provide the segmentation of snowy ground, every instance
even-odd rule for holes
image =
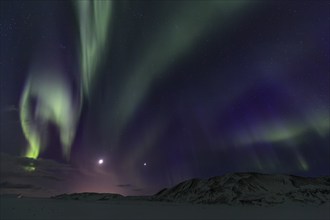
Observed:
[[[59,200],[44,198],[18,198],[3,196],[0,199],[0,220],[11,219],[22,219],[26,220],[31,219],[54,219],[58,220],[63,219],[92,219],[96,220],[101,219],[201,219],[205,220],[210,219],[277,219],[306,219],[310,220],[325,219],[330,219],[330,203],[318,207],[316,206],[283,205],[279,206],[263,208],[257,207],[232,207],[224,205],[212,205],[180,204],[161,202],[137,201],[118,200],[110,201],[83,201]]]

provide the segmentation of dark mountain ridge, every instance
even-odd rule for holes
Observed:
[[[164,189],[153,196],[154,199],[161,201],[190,202],[195,203],[204,203],[208,204],[221,203],[230,205],[241,204],[269,205],[289,202],[295,202],[319,204],[330,202],[330,176],[314,178],[280,174],[243,173],[234,173],[222,176],[214,177],[207,179],[193,179],[182,182],[172,188]]]
[[[330,176],[318,177],[303,177],[291,175],[279,174],[243,173],[234,173],[205,179],[193,179],[182,182],[171,188],[166,188],[151,196],[138,196],[140,197],[129,196],[125,197],[118,194],[100,193],[85,193],[63,194],[51,198],[60,199],[85,200],[109,200],[113,199],[136,200],[175,202],[211,204],[244,205],[251,205],[268,206],[287,203],[296,203],[314,205],[320,205],[330,202]]]

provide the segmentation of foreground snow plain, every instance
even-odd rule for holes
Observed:
[[[276,220],[283,219],[315,220],[322,219],[326,220],[330,219],[330,202],[319,206],[292,204],[285,204],[268,207],[246,206],[233,206],[214,204],[216,205],[197,204],[177,203],[161,202],[153,201],[125,200],[117,199],[105,201],[86,201],[64,200],[59,200],[47,198],[21,198],[6,196],[0,196],[0,220],[13,219],[22,219],[26,220],[33,219],[47,220],[74,219],[91,219],[95,220],[108,219],[175,219],[200,219],[202,220],[215,219],[219,220],[224,219],[272,219]]]

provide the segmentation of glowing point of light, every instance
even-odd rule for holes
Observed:
[[[103,159],[99,159],[98,162],[99,166],[100,165],[104,163],[104,160]]]
[[[148,164],[146,162],[142,165],[146,166]]]
[[[35,171],[35,167],[32,167],[28,166],[24,168],[26,171],[31,172]]]
[[[33,163],[28,164],[30,165],[24,166],[23,165],[23,169],[28,172],[32,172],[36,170],[36,168]]]

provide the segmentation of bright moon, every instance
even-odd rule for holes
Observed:
[[[148,164],[146,163],[142,164],[145,166]]]
[[[103,164],[104,160],[103,162],[103,159],[99,159],[98,162],[99,165]]]

